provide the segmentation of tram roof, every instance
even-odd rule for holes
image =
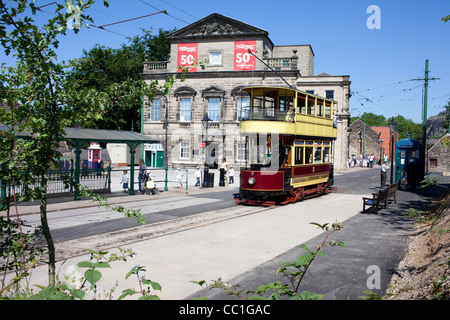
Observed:
[[[274,86],[256,85],[252,85],[250,86],[245,86],[241,87],[242,92],[243,90],[248,91],[252,89],[266,89],[279,90],[283,90],[301,93],[306,95],[309,96],[315,97],[326,100],[335,102],[336,103],[337,101],[332,99],[328,99],[321,96],[312,94],[298,89],[296,88],[284,86]]]

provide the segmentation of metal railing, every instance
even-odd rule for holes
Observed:
[[[64,170],[48,170],[47,194],[52,195],[59,195],[70,194],[74,192],[75,171],[74,169]],[[99,191],[108,192],[110,191],[111,177],[111,168],[109,167],[105,169],[90,169],[84,168],[80,170],[80,184],[92,190]],[[27,189],[34,189],[41,186],[41,177],[33,177],[25,180],[29,182],[13,186],[8,184],[4,181],[0,182],[1,196],[4,199],[14,194],[17,196],[26,194]],[[25,172],[24,177],[28,174]]]

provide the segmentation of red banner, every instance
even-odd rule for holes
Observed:
[[[195,72],[197,71],[197,67],[192,65],[197,64],[198,58],[198,43],[179,43],[178,46],[177,62],[177,66],[183,68],[187,67],[188,68],[188,72]],[[180,69],[178,69],[178,73],[179,72],[183,71]]]
[[[252,70],[256,70],[256,57],[249,53],[249,48],[252,53],[256,54],[256,40],[252,40],[248,41],[235,41],[234,48],[234,71]]]

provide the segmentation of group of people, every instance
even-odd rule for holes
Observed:
[[[366,155],[360,154],[358,158],[354,153],[352,156],[348,158],[346,164],[347,168],[362,167],[374,168],[373,167],[377,160],[375,156],[372,154],[370,155]],[[385,155],[383,161],[387,161],[387,156]],[[380,164],[380,160],[378,160],[379,165]]]
[[[228,165],[225,158],[223,158],[223,161],[219,168],[220,175],[219,180],[219,186],[225,186],[227,180],[229,185],[234,183],[234,176],[235,172],[233,167]],[[153,179],[153,176],[149,170],[148,172],[144,160],[141,160],[139,165],[138,182],[139,189],[138,191],[142,193],[146,191],[146,182]],[[129,192],[129,178],[128,171],[124,169],[120,182],[124,192]],[[177,167],[176,174],[176,180],[177,184],[174,188],[183,188],[183,179],[184,175],[181,169]],[[201,171],[199,166],[197,166],[195,174],[196,180],[195,186],[201,186]]]
[[[219,186],[224,187],[226,184],[227,181],[229,185],[234,183],[234,176],[235,172],[233,167],[228,165],[226,161],[226,158],[223,158],[221,165],[220,163],[219,172]],[[199,166],[197,166],[195,174],[196,178],[196,182],[195,186],[199,186],[202,184],[200,183],[201,177],[201,171]]]
[[[138,181],[138,185],[139,189],[138,192],[145,193],[143,192],[147,191],[146,184],[149,181],[153,181],[151,180],[155,177],[151,174],[151,171],[147,171],[147,168],[143,160],[141,160],[139,166]],[[128,171],[124,170],[122,175],[121,178],[120,183],[122,186],[124,192],[129,192],[129,178]]]

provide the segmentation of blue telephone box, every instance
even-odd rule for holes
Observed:
[[[401,180],[402,169],[406,171],[408,176],[408,183],[414,187],[419,184],[420,177],[421,159],[421,144],[416,140],[412,139],[410,135],[408,135],[408,138],[400,140],[396,143],[396,182]]]

